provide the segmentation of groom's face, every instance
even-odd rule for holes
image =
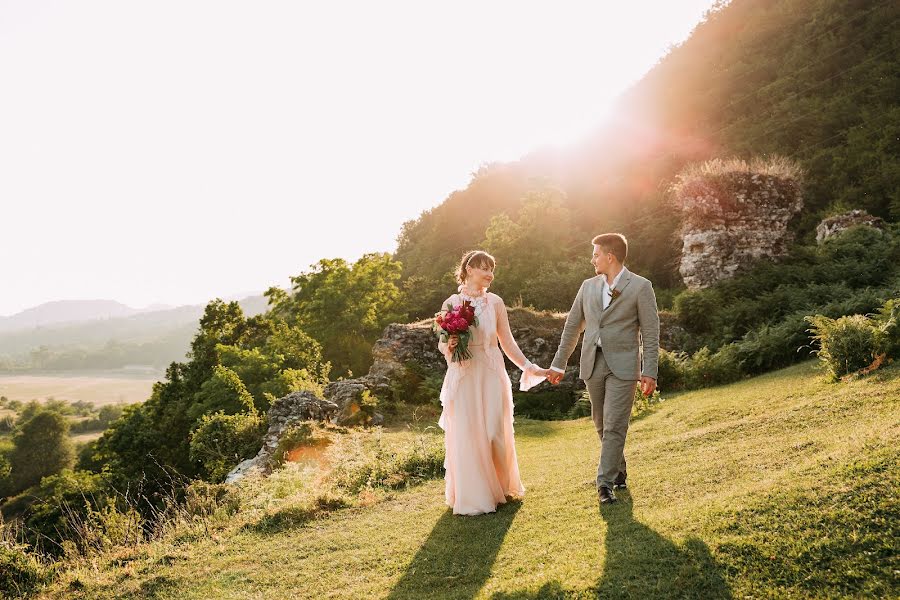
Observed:
[[[601,246],[595,244],[593,247],[593,251],[591,263],[594,267],[596,274],[604,273],[610,265],[610,253],[604,251]]]

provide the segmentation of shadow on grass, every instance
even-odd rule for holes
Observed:
[[[518,501],[512,501],[500,506],[496,513],[471,517],[453,515],[449,508],[437,522],[428,537],[414,557],[403,576],[389,594],[388,599],[447,598],[466,599],[475,597],[489,577],[493,563],[516,514],[522,504]]]
[[[605,567],[596,591],[599,598],[682,598],[731,599],[732,594],[722,574],[723,568],[717,564],[706,544],[697,538],[689,538],[680,546],[633,518],[633,498],[625,491],[617,504],[601,506],[601,516],[607,523]]]

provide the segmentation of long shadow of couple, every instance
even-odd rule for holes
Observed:
[[[732,595],[708,547],[700,539],[690,538],[680,546],[633,518],[633,499],[627,492],[617,504],[602,507],[600,512],[607,525],[606,541],[606,558],[603,573],[592,592],[601,598],[675,598],[730,599]],[[501,507],[496,514],[475,519],[456,517],[448,510],[439,520],[401,579],[388,595],[390,599],[410,598],[474,598],[487,580],[501,545],[519,508],[520,503],[511,503]],[[565,598],[571,595],[559,581],[553,581],[536,590],[494,594],[494,600],[511,600]]]

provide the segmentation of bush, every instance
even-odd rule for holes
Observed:
[[[438,404],[444,376],[438,374],[415,361],[409,361],[404,364],[402,376],[391,379],[391,399],[393,403],[405,403],[417,405],[428,404]]]
[[[82,550],[85,545],[86,534],[81,526],[89,517],[90,512],[96,507],[106,505],[108,493],[107,486],[100,475],[67,469],[58,474],[46,477],[25,497],[16,498],[21,506],[12,508],[24,513],[24,530],[27,540],[35,547],[47,554],[55,556],[61,555],[66,547]]]
[[[14,446],[9,455],[11,470],[10,476],[14,494],[40,482],[43,477],[55,474],[73,465],[75,458],[74,447],[69,435],[69,425],[65,417],[55,412],[39,411],[19,428],[13,439]]]
[[[523,393],[518,392],[514,393],[515,403],[515,413],[520,416],[531,419],[556,420],[571,418],[570,414],[576,402],[576,395],[566,390],[558,389],[552,389],[547,391]]]
[[[578,396],[568,414],[569,418],[574,419],[586,417],[591,415],[591,404],[588,393],[585,391]]]
[[[680,390],[685,389],[686,385],[687,372],[690,367],[690,358],[685,352],[671,352],[660,348],[658,366],[658,385],[668,390]]]
[[[241,503],[240,498],[231,485],[225,484],[214,484],[201,481],[196,481],[187,486],[183,509],[186,515],[192,518],[209,518],[221,512],[225,516],[231,516],[238,512]]]
[[[845,316],[835,320],[823,315],[815,315],[807,319],[812,326],[810,330],[819,346],[818,355],[825,365],[832,380],[836,380],[842,377],[871,365],[876,359],[878,348],[878,336],[872,321],[864,315]]]
[[[873,316],[875,324],[878,348],[878,352],[892,358],[900,357],[900,298],[888,300]]]
[[[32,555],[23,546],[0,543],[0,597],[7,598],[24,597],[33,593],[41,586],[50,581],[51,571]]]
[[[224,366],[216,365],[213,370],[213,375],[201,384],[201,390],[195,395],[195,404],[188,410],[190,418],[194,419],[217,412],[221,412],[232,415],[256,410],[253,398],[235,371]]]
[[[211,481],[222,481],[231,469],[244,459],[254,456],[258,451],[261,445],[265,421],[254,411],[229,415],[219,412],[202,416],[196,429],[192,432],[190,442],[190,460],[198,463],[202,476]]]
[[[738,380],[743,376],[742,365],[736,344],[730,344],[713,353],[706,346],[691,356],[690,366],[686,373],[685,384],[688,389],[694,389],[728,383]]]

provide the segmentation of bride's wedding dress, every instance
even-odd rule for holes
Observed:
[[[454,514],[473,515],[492,512],[509,497],[521,497],[525,491],[520,478],[513,433],[513,400],[511,382],[504,366],[503,352],[518,368],[523,369],[521,389],[525,390],[545,379],[535,373],[539,368],[526,359],[513,338],[505,305],[500,297],[491,292],[472,297],[461,292],[450,297],[444,305],[459,306],[465,299],[473,303],[479,325],[471,329],[471,339],[468,347],[473,358],[452,363],[446,343],[438,345],[449,362],[440,397],[443,409],[439,424],[445,432],[445,497]]]

